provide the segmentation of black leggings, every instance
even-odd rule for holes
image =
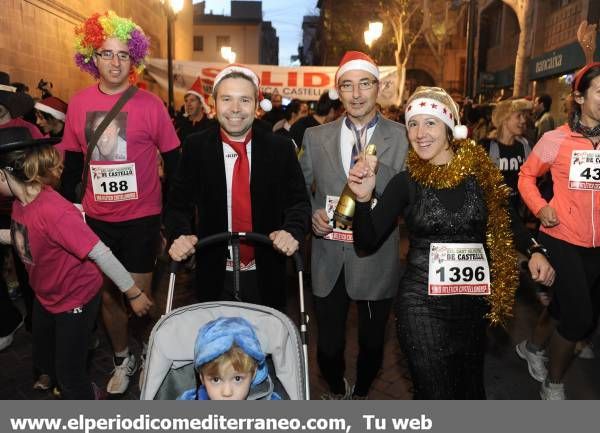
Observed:
[[[325,297],[314,297],[314,302],[318,328],[317,358],[319,367],[332,392],[337,393],[345,393],[343,380],[345,369],[344,357],[347,315],[351,299],[347,296],[343,268],[331,292]],[[356,382],[353,394],[365,397],[382,364],[385,331],[392,304],[392,299],[371,301],[356,301],[358,313],[358,334],[359,352],[357,360]]]
[[[594,330],[597,323],[600,306],[600,247],[592,248],[579,247],[541,232],[538,239],[548,248],[550,255],[550,261],[556,272],[555,282],[552,287],[553,295],[549,310],[552,317],[558,321],[557,332],[564,338],[572,342],[576,342],[585,338]]]
[[[36,298],[33,305],[33,353],[34,365],[42,372],[55,372],[58,384],[65,399],[94,399],[94,393],[86,366],[89,339],[97,317],[101,298],[99,292],[86,304],[80,310],[55,314],[50,312],[43,307]]]

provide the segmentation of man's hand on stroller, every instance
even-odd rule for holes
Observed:
[[[125,292],[125,295],[129,301],[132,309],[136,315],[140,317],[148,313],[150,309],[154,304],[138,286],[134,284],[130,289]]]
[[[299,248],[299,243],[291,234],[284,230],[278,230],[280,231],[275,231],[269,234],[269,238],[273,241],[273,246],[275,250],[288,256],[292,256]]]
[[[171,246],[169,250],[169,254],[172,260],[179,262],[185,260],[195,253],[195,246],[198,242],[198,238],[193,235],[182,235],[174,241]]]

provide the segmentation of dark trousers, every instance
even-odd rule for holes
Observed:
[[[19,324],[23,318],[20,312],[14,305],[8,294],[7,286],[5,280],[0,275],[0,337],[5,337],[12,333]],[[3,253],[0,257],[2,259],[5,257]],[[1,249],[4,251],[5,247]]]
[[[596,328],[600,311],[600,247],[588,248],[575,245],[553,237],[541,232],[538,239],[550,250],[550,261],[556,272],[556,278],[552,287],[553,295],[549,308],[550,315],[558,321],[557,331],[564,338],[572,342],[580,341],[590,336]]]
[[[99,311],[101,297],[99,293],[79,310],[55,314],[48,311],[35,298],[33,306],[33,357],[35,366],[42,372],[55,372],[58,384],[65,399],[94,399],[94,393],[86,366],[89,339]]]
[[[314,302],[318,328],[317,359],[320,370],[333,393],[343,394],[345,390],[343,379],[345,371],[345,362],[344,357],[347,315],[351,300],[346,291],[343,268],[331,292],[325,297],[314,296]],[[358,337],[359,351],[357,362],[356,384],[354,390],[354,395],[365,397],[382,364],[385,331],[393,299],[386,299],[374,301],[356,301],[358,313]]]

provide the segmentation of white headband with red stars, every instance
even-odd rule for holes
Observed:
[[[454,139],[463,139],[467,137],[467,128],[460,124],[460,119],[457,118],[458,114],[457,112],[438,100],[429,98],[418,97],[410,101],[405,111],[405,121],[407,125],[411,118],[416,115],[423,114],[431,115],[443,121],[453,132]]]

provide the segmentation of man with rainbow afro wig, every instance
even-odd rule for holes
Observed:
[[[150,288],[159,243],[162,206],[161,182],[158,174],[157,153],[161,154],[164,164],[166,182],[178,164],[179,152],[179,140],[163,102],[153,94],[141,89],[134,93],[100,135],[88,161],[84,159],[91,136],[124,93],[136,82],[143,68],[149,48],[149,41],[141,28],[130,19],[121,17],[112,11],[95,13],[75,29],[75,63],[99,81],[74,95],[69,102],[63,139],[59,146],[65,153],[65,167],[61,181],[63,196],[77,202],[81,194],[75,195],[77,183],[85,185],[81,200],[87,223],[120,260],[142,291],[133,297],[147,297],[147,302],[152,302]],[[114,371],[106,386],[109,394],[122,394],[127,390],[129,383],[139,364],[129,349],[128,316],[122,294],[113,284],[105,283],[102,296],[102,315],[114,352]],[[144,347],[153,324],[147,319],[142,325],[134,328],[141,331],[137,337]],[[86,182],[82,182],[83,172],[88,173]],[[84,164],[89,164],[89,169],[84,172]]]
[[[130,19],[120,17],[113,11],[108,11],[103,14],[95,13],[80,26],[75,29],[76,38],[75,43],[75,62],[81,70],[87,72],[97,79],[101,76],[94,59],[95,55],[107,39],[114,38],[127,45],[127,50],[130,59],[129,82],[133,84],[145,67],[145,59],[148,54],[150,42],[148,38],[140,27]]]

